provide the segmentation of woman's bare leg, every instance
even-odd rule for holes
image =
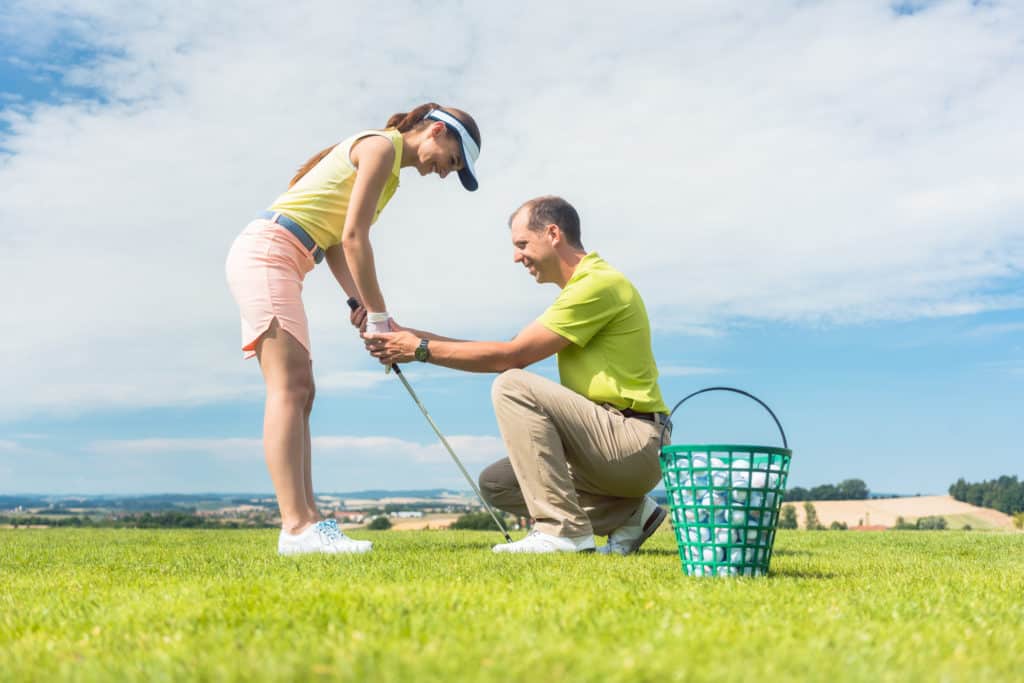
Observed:
[[[276,317],[255,347],[266,385],[266,396],[263,439],[266,461],[278,501],[283,530],[296,535],[320,519],[314,508],[310,509],[311,490],[307,493],[309,440],[308,416],[313,396],[313,383],[310,357],[306,349],[292,335],[281,329]]]
[[[311,434],[309,422],[315,395],[315,384],[311,384],[312,389],[305,409],[304,418],[304,446],[303,463],[307,510],[312,519],[320,519],[320,513],[317,507],[313,490],[311,463]],[[310,376],[312,379],[312,368],[310,365]]]

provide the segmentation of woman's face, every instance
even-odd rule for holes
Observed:
[[[421,175],[435,173],[444,179],[449,173],[460,171],[463,165],[461,146],[455,136],[449,133],[444,123],[440,122],[433,122],[427,130],[426,137],[419,148],[419,161],[416,167]]]

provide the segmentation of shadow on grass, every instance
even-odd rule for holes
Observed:
[[[795,557],[800,556],[810,556],[814,554],[809,551],[805,550],[774,549],[772,550],[772,556],[791,556]]]

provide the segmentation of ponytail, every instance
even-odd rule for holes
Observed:
[[[397,113],[388,118],[385,128],[395,128],[402,133],[412,130],[423,123],[427,114],[436,109],[443,109],[460,120],[467,129],[479,147],[481,143],[479,129],[471,116],[461,110],[450,108],[445,108],[435,103],[431,102],[418,106],[406,113]],[[332,151],[336,145],[331,145],[307,160],[298,170],[289,183],[290,188]]]
[[[289,189],[293,186],[310,170],[332,151],[337,144],[337,143],[322,150],[305,162],[298,170],[289,183]]]
[[[425,103],[413,109],[407,113],[397,113],[392,115],[387,121],[385,128],[395,128],[400,132],[407,132],[413,129],[423,121],[428,113],[433,110],[443,108],[435,103]]]

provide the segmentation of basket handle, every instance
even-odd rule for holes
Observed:
[[[743,395],[752,399],[762,406],[771,416],[779,430],[782,438],[783,446],[788,449],[788,444],[784,430],[780,422],[772,410],[762,401],[748,392],[738,389],[730,387],[709,387],[704,389],[694,392],[685,397],[675,405],[669,415],[669,419],[682,404],[691,398],[700,394],[713,391],[727,391]],[[662,429],[661,438],[661,442],[664,443],[665,430],[669,423],[667,420]]]

